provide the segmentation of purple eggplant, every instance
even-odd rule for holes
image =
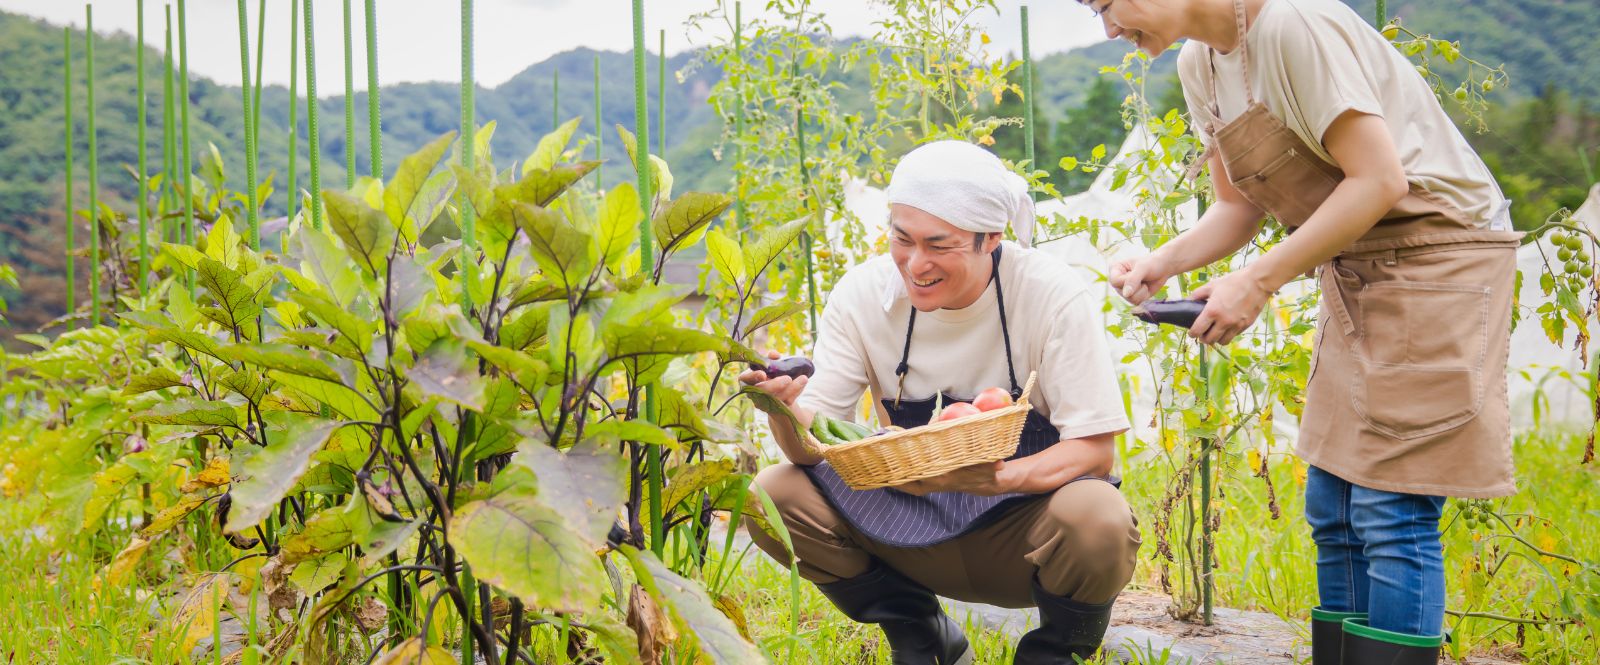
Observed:
[[[809,359],[803,356],[789,356],[773,360],[764,366],[753,363],[749,364],[752,371],[763,371],[769,380],[784,376],[794,379],[813,376],[815,369],[814,363]]]
[[[1184,299],[1180,300],[1149,300],[1136,307],[1132,313],[1139,319],[1153,324],[1167,324],[1186,329],[1191,327],[1205,307],[1206,301],[1201,300]]]

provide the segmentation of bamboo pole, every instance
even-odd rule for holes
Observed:
[[[163,179],[161,216],[164,221],[161,236],[163,242],[176,242],[174,225],[168,217],[175,209],[177,201],[174,177],[177,171],[176,122],[175,115],[173,61],[172,56],[172,13],[170,4],[165,6],[165,48],[163,56],[163,173],[165,174]]]
[[[144,0],[136,0],[136,68],[137,72],[136,95],[138,106],[137,151],[139,191],[137,209],[139,217],[138,226],[138,260],[134,275],[137,291],[142,297],[146,291],[145,276],[148,266],[147,234],[149,217],[147,148],[146,144],[147,104],[145,73],[144,12]]]
[[[593,88],[596,150],[595,157],[597,164],[595,171],[596,179],[596,187],[598,191],[604,191],[603,178],[603,143],[604,127],[601,109],[600,72],[599,55],[595,54],[593,62]]]
[[[367,97],[369,132],[369,168],[372,176],[381,180],[384,176],[381,142],[381,128],[380,87],[378,77],[376,14],[375,0],[365,0],[365,31],[367,58],[367,74],[368,84]]]
[[[296,186],[297,174],[296,161],[298,149],[298,127],[297,114],[299,102],[298,97],[298,55],[299,15],[300,3],[290,1],[291,16],[289,110],[288,115],[289,132],[288,143],[286,219],[291,222],[296,214],[296,209],[300,201],[300,196]]]
[[[747,218],[743,175],[744,171],[744,150],[745,116],[743,82],[742,4],[735,1],[734,49],[738,64],[734,73],[735,101],[735,140],[736,156],[734,164],[735,226],[741,240]]]
[[[323,229],[323,217],[320,172],[320,143],[317,119],[317,104],[314,51],[314,14],[312,8],[312,0],[302,0],[303,23],[306,60],[305,66],[307,91],[308,155],[310,174],[310,187],[313,228],[319,230]]]
[[[88,148],[90,233],[90,275],[91,325],[100,326],[99,241],[98,169],[97,164],[97,143],[95,118],[93,26],[92,5],[85,5],[86,31],[85,35],[86,47],[86,80]]]
[[[648,276],[655,272],[652,219],[654,197],[650,175],[651,165],[649,158],[649,121],[646,86],[643,0],[632,0],[636,148],[635,152],[639,194],[642,213],[639,229],[641,273]],[[659,557],[664,553],[666,541],[663,525],[663,509],[661,495],[664,482],[661,448],[657,445],[647,445],[647,471],[650,491],[648,508],[651,531],[651,549]],[[646,385],[646,420],[653,423],[657,418],[657,404],[653,385]]]
[[[259,251],[260,247],[259,221],[256,182],[256,148],[254,120],[252,116],[253,107],[248,34],[248,13],[245,0],[237,0],[240,54],[242,109],[244,133],[246,172],[246,190],[248,230],[247,239],[250,249]]]
[[[662,159],[666,159],[666,113],[665,106],[666,84],[666,69],[667,57],[665,53],[665,30],[661,29],[659,33],[658,59],[659,63],[658,80],[658,154]]]
[[[344,38],[344,108],[345,116],[344,123],[345,141],[346,189],[354,189],[356,178],[355,166],[356,162],[354,141],[355,137],[353,86],[353,44],[352,35],[351,0],[343,0]]]
[[[181,192],[184,207],[183,242],[193,246],[197,241],[197,234],[194,217],[192,187],[192,152],[190,136],[188,68],[187,63],[186,0],[178,0],[179,69],[178,76],[181,143],[179,160],[183,184]],[[197,285],[195,272],[191,270],[186,277],[191,295],[195,293]]]
[[[462,165],[470,172],[474,169],[474,154],[476,126],[474,97],[475,87],[473,36],[473,0],[461,0],[461,42],[460,137]],[[460,207],[460,230],[463,245],[470,249],[475,249],[475,221],[472,207],[463,192]]]
[[[63,27],[64,61],[63,90],[64,96],[64,144],[65,166],[65,189],[64,193],[66,233],[66,280],[67,290],[66,297],[67,311],[69,315],[75,311],[75,252],[74,167],[73,163],[74,147],[74,133],[72,89],[72,51],[71,47],[72,31],[70,27]]]
[[[1037,169],[1036,162],[1034,131],[1035,126],[1033,74],[1029,34],[1030,24],[1028,7],[1024,4],[1021,8],[1021,41],[1023,73],[1024,121],[1023,128],[1024,136],[1025,154],[1028,164],[1027,170],[1031,172]],[[1030,191],[1030,197],[1037,201],[1037,193]]]

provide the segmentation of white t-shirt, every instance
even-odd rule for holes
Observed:
[[[1386,122],[1409,180],[1453,203],[1484,229],[1509,224],[1505,199],[1491,173],[1441,107],[1432,90],[1408,60],[1360,16],[1338,0],[1268,0],[1247,30],[1248,48],[1213,56],[1220,119],[1212,114],[1211,69],[1205,44],[1190,39],[1181,49],[1177,67],[1198,137],[1209,146],[1209,124],[1219,129],[1247,108],[1242,52],[1248,51],[1251,92],[1322,159],[1334,163],[1321,142],[1325,131],[1342,112],[1352,110],[1382,117]]]
[[[1047,254],[1008,242],[1003,246],[1000,276],[1007,308],[1007,321],[1019,387],[1035,369],[1039,373],[1030,401],[1036,411],[1048,417],[1063,439],[1118,432],[1129,428],[1105,335],[1092,297],[1069,265]],[[870,389],[875,397],[893,399],[911,305],[892,257],[882,255],[852,268],[838,282],[827,300],[813,357],[817,369],[797,403],[834,418],[853,419],[864,391]],[[917,313],[902,398],[927,399],[940,392],[969,399],[987,387],[1009,388],[1005,351],[993,282],[979,299],[966,308]],[[883,386],[870,385],[869,375]]]

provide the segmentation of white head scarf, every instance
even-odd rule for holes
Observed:
[[[943,140],[922,145],[903,156],[893,172],[886,194],[890,204],[903,204],[920,209],[964,230],[981,233],[1003,232],[1009,222],[1022,246],[1030,246],[1035,222],[1035,210],[1026,180],[1007,169],[998,157],[977,145],[965,141]]]

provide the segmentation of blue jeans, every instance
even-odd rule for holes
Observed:
[[[1445,599],[1443,556],[1439,527],[1444,497],[1387,492],[1355,485],[1314,466],[1309,467],[1306,484],[1305,513],[1318,549],[1317,571],[1321,609],[1334,612],[1369,612],[1369,626],[1408,635],[1435,636],[1442,634]]]

